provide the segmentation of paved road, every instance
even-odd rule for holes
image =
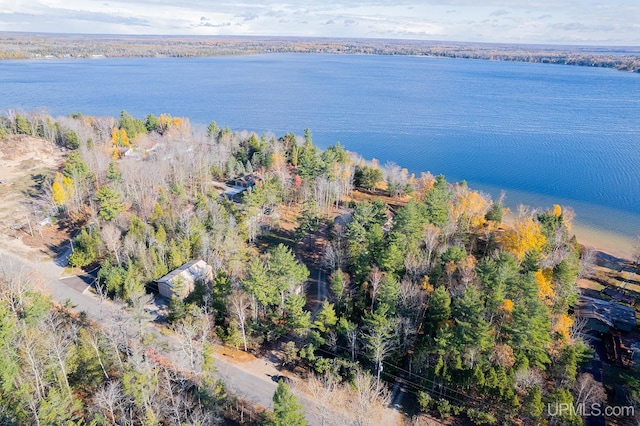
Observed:
[[[34,262],[18,258],[10,253],[1,253],[2,260],[0,268],[10,271],[35,272],[40,275],[43,291],[49,293],[56,302],[69,305],[77,312],[85,312],[89,318],[99,324],[109,321],[125,321],[128,336],[134,337],[139,330],[139,323],[130,312],[126,311],[123,307],[108,300],[101,301],[99,297],[87,290],[86,278],[71,277],[67,278],[60,278],[64,270],[65,254],[56,261]],[[272,397],[277,385],[268,375],[259,375],[243,369],[241,364],[234,364],[227,361],[218,353],[216,359],[219,376],[225,383],[231,393],[266,408],[272,409]],[[145,333],[152,333],[157,344],[155,349],[178,367],[185,370],[189,369],[177,337],[161,333],[151,322],[146,321],[140,325]],[[316,414],[315,404],[309,397],[294,391],[305,408],[306,417],[311,425],[318,425],[322,423]]]

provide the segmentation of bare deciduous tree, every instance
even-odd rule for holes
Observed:
[[[327,373],[323,376],[313,375],[309,378],[307,385],[310,392],[314,399],[313,410],[318,417],[322,426],[333,424],[346,424],[346,419],[341,419],[337,411],[336,402],[338,401],[335,397],[340,390],[340,386],[335,377],[331,373]]]
[[[45,330],[43,330],[47,339],[47,345],[50,354],[57,362],[60,369],[60,376],[70,398],[74,398],[72,392],[68,379],[67,364],[67,357],[70,346],[77,336],[77,326],[73,323],[64,324],[60,317],[54,311],[45,318],[44,324]]]
[[[109,251],[113,253],[115,257],[118,264],[120,264],[120,259],[119,252],[121,245],[121,231],[117,226],[110,222],[106,222],[100,231],[100,235],[105,245]]]
[[[581,373],[578,377],[573,387],[575,398],[574,400],[576,404],[582,404],[585,406],[589,406],[602,403],[606,400],[606,393],[602,384],[594,379],[590,373]]]
[[[597,254],[595,248],[591,247],[585,247],[583,252],[581,253],[579,265],[579,278],[587,278],[592,276],[594,272],[596,263]]]
[[[119,380],[114,380],[106,382],[100,389],[95,392],[93,399],[94,403],[100,408],[107,411],[111,420],[112,424],[117,424],[115,415],[117,410],[119,409],[124,398],[121,385]]]
[[[358,349],[358,337],[359,333],[358,328],[355,324],[354,326],[346,331],[347,341],[348,346],[351,354],[351,360],[355,362],[355,355]]]
[[[251,300],[248,294],[242,290],[237,289],[233,290],[229,298],[229,301],[231,305],[231,310],[237,320],[241,333],[243,341],[244,350],[247,351],[246,323],[247,319],[247,311],[251,304]]]
[[[544,383],[544,379],[541,373],[537,369],[521,368],[515,372],[514,376],[515,386],[519,389],[523,391],[534,386],[542,386]]]
[[[398,297],[398,310],[401,315],[412,319],[413,324],[421,324],[426,305],[426,293],[419,285],[408,279],[403,279],[400,284],[400,291]]]
[[[569,334],[570,342],[574,342],[580,339],[584,339],[586,337],[584,333],[585,328],[588,322],[588,318],[582,317],[576,317],[571,327]]]
[[[371,298],[371,305],[370,309],[373,313],[375,301],[381,286],[384,275],[376,265],[372,270],[369,275],[369,290]]]
[[[352,395],[350,399],[350,411],[355,417],[354,424],[358,426],[364,426],[371,425],[375,418],[377,413],[389,404],[390,400],[390,392],[384,387],[380,387],[369,373],[358,371],[353,381],[353,388]]]

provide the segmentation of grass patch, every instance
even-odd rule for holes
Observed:
[[[67,277],[84,274],[84,272],[81,268],[66,266],[63,271],[62,275],[63,277]]]
[[[580,288],[589,289],[597,291],[602,291],[605,287],[604,285],[595,281],[586,279],[583,279],[579,281],[579,286]]]

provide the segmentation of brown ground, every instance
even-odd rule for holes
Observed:
[[[65,153],[55,145],[42,139],[29,136],[12,136],[0,141],[0,245],[12,252],[19,255],[32,258],[40,257],[50,251],[48,247],[56,246],[62,238],[57,227],[37,225],[41,218],[38,214],[39,208],[34,205],[37,196],[40,192],[39,187],[43,181],[54,176],[55,171],[61,164]]]

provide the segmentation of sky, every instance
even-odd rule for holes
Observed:
[[[420,1],[388,0],[365,1],[317,0],[221,0],[130,0],[126,1],[96,0],[0,0],[0,31],[70,33],[205,35],[299,36],[414,39],[480,42],[640,46],[640,0],[424,0]]]

